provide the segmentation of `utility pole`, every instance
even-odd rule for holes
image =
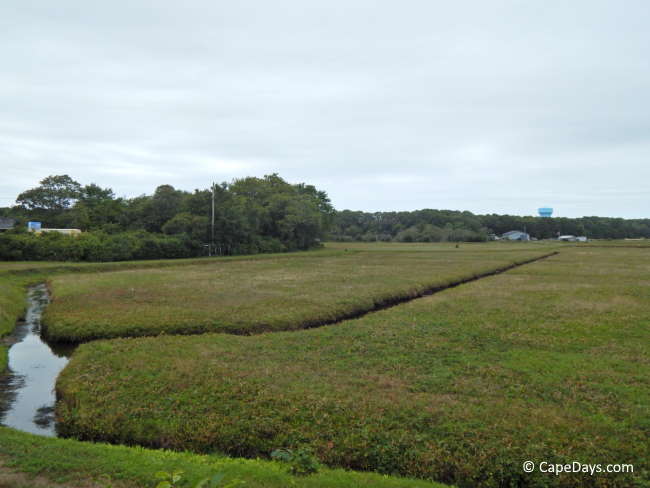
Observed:
[[[212,256],[212,249],[214,248],[215,228],[215,184],[216,183],[212,182],[212,186],[211,191],[212,189],[211,210],[211,239],[209,249],[209,255]]]

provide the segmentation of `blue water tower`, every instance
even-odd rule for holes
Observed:
[[[544,207],[543,208],[539,208],[538,211],[540,217],[548,217],[548,218],[552,217],[553,209],[554,208]]]

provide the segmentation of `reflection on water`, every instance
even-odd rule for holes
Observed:
[[[9,350],[9,373],[0,379],[0,424],[21,430],[41,435],[56,436],[54,417],[55,394],[54,389],[57,376],[67,363],[73,348],[50,346],[41,339],[41,315],[49,301],[46,285],[38,285],[30,288],[28,295],[28,306],[25,321],[18,324],[14,332],[14,343]]]

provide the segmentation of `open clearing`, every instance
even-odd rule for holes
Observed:
[[[58,381],[60,426],[66,434],[82,438],[211,452],[217,450],[238,456],[265,456],[278,447],[311,446],[328,465],[433,479],[465,486],[630,486],[647,478],[650,383],[648,348],[650,341],[650,255],[643,249],[566,248],[557,256],[350,321],[298,333],[282,332],[249,337],[218,334],[97,341],[81,346]],[[635,475],[573,475],[524,474],[520,464],[528,460],[553,462],[634,463]],[[381,265],[390,258],[377,251],[365,262],[368,270],[386,269],[385,279],[403,280],[389,273],[415,273],[425,264],[409,252],[393,254],[399,265]],[[466,258],[453,261],[453,254],[439,254],[456,273],[473,268]],[[482,266],[513,257],[497,252],[474,262]],[[264,274],[281,273],[270,263]],[[349,265],[364,268],[353,254]],[[316,285],[300,284],[313,293]]]
[[[99,338],[213,332],[245,334],[312,327],[371,310],[383,304],[420,295],[424,290],[440,287],[549,253],[553,249],[544,245],[464,246],[430,245],[402,246],[398,253],[381,246],[367,246],[348,251],[340,245],[320,253],[303,253],[289,257],[285,255],[260,259],[218,260],[191,265],[107,272],[59,275],[51,279],[53,301],[44,318],[48,336],[59,341],[81,342]]]

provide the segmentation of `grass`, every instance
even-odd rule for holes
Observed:
[[[261,260],[270,259],[277,260],[319,256],[329,256],[343,253],[343,250],[329,249],[318,249],[320,250],[292,253],[253,255],[207,258],[178,259],[174,260],[150,260],[98,263],[45,262],[37,261],[0,261],[0,374],[5,371],[7,364],[7,344],[2,339],[13,330],[16,322],[22,315],[26,306],[25,299],[25,288],[31,284],[45,281],[57,275],[64,274],[76,275],[90,273],[94,274],[122,270],[160,269],[167,267],[177,268],[184,266],[210,265],[216,263],[225,263],[234,261]]]
[[[368,473],[358,473],[327,469],[306,478],[288,475],[286,466],[270,461],[234,459],[223,456],[201,456],[194,454],[105,445],[68,440],[43,438],[0,427],[0,488],[20,488],[30,486],[57,486],[62,488],[84,486],[105,487],[110,478],[110,486],[152,486],[155,473],[162,469],[184,469],[188,483],[217,472],[226,473],[229,477],[242,479],[251,487],[283,487],[287,486],[308,487],[434,487],[442,485]],[[0,298],[1,336],[12,330],[16,320],[22,313],[25,305],[24,290],[28,284],[49,279],[61,274],[72,273],[75,280],[88,273],[111,272],[118,270],[138,270],[169,267],[178,272],[184,266],[212,266],[225,263],[272,260],[276,267],[282,266],[284,260],[296,261],[302,258],[328,258],[344,253],[343,250],[327,250],[289,254],[191,260],[127,262],[121,263],[0,263]]]
[[[336,248],[320,249],[287,253],[275,253],[248,255],[191,258],[156,260],[142,260],[107,262],[77,262],[55,261],[0,261],[0,274],[11,274],[15,275],[41,273],[55,274],[66,273],[90,273],[134,269],[142,269],[185,266],[190,265],[201,265],[219,262],[276,259],[294,259],[304,257],[319,256],[339,254],[344,251]]]
[[[644,248],[646,249],[650,248],[650,239],[639,239],[617,240],[597,240],[589,241],[588,243],[580,244],[581,246],[598,247],[614,247],[637,248]]]
[[[66,434],[83,438],[205,452],[219,451],[246,457],[266,456],[277,447],[311,446],[327,465],[397,474],[471,486],[650,486],[648,475],[650,416],[650,364],[648,360],[650,305],[650,255],[639,249],[567,248],[558,256],[340,324],[296,333],[282,332],[251,337],[218,334],[97,341],[80,346],[58,381],[60,426]],[[525,474],[520,467],[524,460],[558,462],[633,463],[635,475]],[[419,260],[407,252],[393,258]],[[459,266],[449,255],[448,265]]]
[[[27,280],[18,278],[0,275],[0,375],[4,372],[7,366],[7,345],[3,343],[2,338],[13,331],[16,322],[23,313],[26,306],[26,302],[24,290],[27,284]]]
[[[59,275],[52,278],[53,302],[43,317],[48,336],[57,341],[80,342],[102,338],[167,334],[192,334],[210,332],[224,332],[241,334],[307,328],[358,315],[386,304],[420,295],[426,290],[447,285],[544,254],[551,249],[547,246],[518,246],[499,252],[477,246],[449,247],[428,244],[427,249],[434,252],[413,251],[395,252],[376,246],[374,251],[347,251],[336,248],[294,259],[283,256],[258,259],[205,262],[198,265],[117,271],[113,272]]]
[[[543,251],[560,247],[566,243],[556,241],[547,240],[543,241],[529,241],[525,242],[517,241],[496,241],[472,243],[438,242],[433,243],[427,242],[410,243],[396,242],[330,242],[326,243],[326,248],[331,250],[365,251],[419,252],[428,252],[453,251],[457,250],[468,251],[472,250],[492,253],[500,251],[505,252],[531,250]]]
[[[194,486],[198,480],[219,473],[226,475],[225,482],[237,479],[244,481],[246,488],[283,488],[291,486],[309,488],[354,488],[358,487],[379,488],[431,488],[442,487],[437,484],[369,473],[357,473],[340,470],[325,469],[314,475],[306,477],[296,477],[288,474],[285,466],[279,463],[262,460],[243,460],[214,455],[208,456],[186,453],[79,442],[73,440],[44,438],[0,427],[0,488],[51,487],[54,483],[62,487],[95,487],[99,488],[118,487],[155,487],[155,473],[159,471],[184,470],[184,487]]]
[[[26,305],[24,289],[25,284],[24,280],[12,279],[0,275],[0,337],[10,333],[14,328],[16,320],[23,312]]]

